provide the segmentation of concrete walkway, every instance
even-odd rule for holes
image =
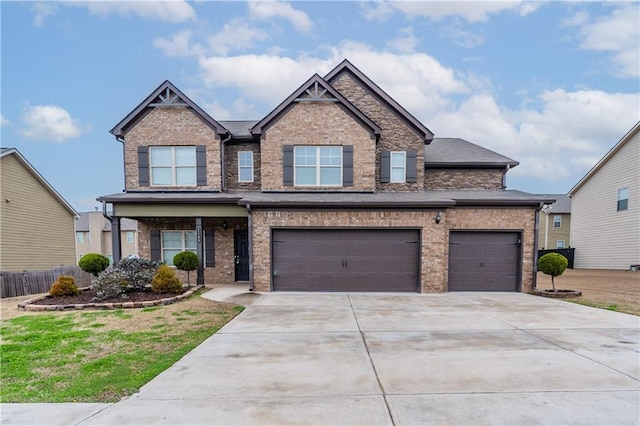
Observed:
[[[67,424],[95,425],[180,424],[452,424],[581,424],[640,425],[640,369],[639,364],[640,318],[524,294],[449,293],[436,295],[275,293],[251,298],[256,302],[225,327],[142,388],[138,394],[115,404],[90,407]],[[5,404],[2,408],[2,424],[48,424],[19,417],[13,407],[25,404]],[[53,407],[49,418],[55,419]]]

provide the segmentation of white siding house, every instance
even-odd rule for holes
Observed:
[[[586,269],[628,269],[633,265],[640,265],[640,121],[568,192],[572,199],[571,243],[575,250],[575,267]]]

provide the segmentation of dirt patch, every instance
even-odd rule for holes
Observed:
[[[640,272],[612,270],[567,269],[564,274],[555,279],[556,288],[582,291],[582,297],[568,300],[588,303],[596,306],[633,314],[640,316]],[[537,279],[537,288],[542,289],[552,289],[551,277],[539,272]]]
[[[126,298],[115,297],[102,300],[93,300],[96,296],[96,290],[85,290],[76,296],[50,296],[33,302],[34,305],[71,305],[78,304],[101,303],[112,303],[135,302],[153,301],[165,298],[171,298],[177,296],[177,294],[167,293],[154,293],[150,291],[142,292],[140,291],[127,293]]]

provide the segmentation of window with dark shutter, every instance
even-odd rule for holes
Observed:
[[[342,160],[343,164],[342,163],[343,169],[343,186],[347,187],[349,186],[353,186],[353,145],[347,145],[343,147],[343,156]]]
[[[406,151],[406,183],[415,183],[417,180],[417,151]]]
[[[205,244],[205,267],[215,267],[215,240],[214,229],[204,230]]]
[[[161,230],[150,230],[150,256],[152,261],[156,261],[160,262],[162,260],[161,249]]]
[[[206,146],[201,145],[196,147],[196,168],[197,186],[207,186],[206,163]]]
[[[137,150],[138,158],[138,166],[139,186],[150,186],[149,173],[149,146],[139,146]]]
[[[293,186],[294,182],[294,145],[283,145],[283,186]]]
[[[380,178],[382,183],[390,183],[390,173],[391,169],[390,165],[391,161],[390,159],[391,155],[390,156],[390,151],[381,151],[380,173],[381,171]]]

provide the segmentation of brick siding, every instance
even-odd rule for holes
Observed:
[[[256,143],[241,143],[237,144],[225,144],[225,186],[227,190],[236,191],[260,191],[261,187],[261,161],[260,144]],[[238,182],[238,152],[249,151],[253,152],[253,167],[254,171],[253,178],[253,182]]]
[[[428,169],[425,171],[424,182],[425,190],[469,190],[504,189],[503,184],[503,176],[504,170],[488,169]]]

